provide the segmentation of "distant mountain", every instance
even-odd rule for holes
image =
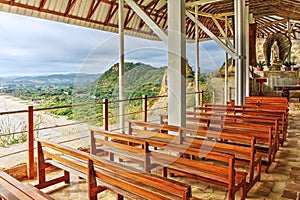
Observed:
[[[58,86],[71,86],[75,84],[81,85],[85,85],[93,83],[93,82],[102,75],[98,74],[94,74],[76,73],[71,73],[69,74],[55,74],[51,75],[33,76],[8,77],[0,77],[0,85],[5,86],[12,86],[33,87],[35,86],[39,87]]]

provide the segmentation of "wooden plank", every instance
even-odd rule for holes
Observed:
[[[7,186],[7,182],[4,182],[3,184],[3,180],[0,180],[0,199],[3,200],[1,199],[6,200],[20,200],[16,195],[12,193],[13,192],[9,190],[6,186]],[[26,200],[26,197],[25,198]]]
[[[9,182],[4,179],[1,178],[0,180],[1,190],[1,194],[3,197],[4,198],[9,200],[12,199],[27,200],[31,200],[34,198],[32,198],[20,189],[19,189],[13,185]]]

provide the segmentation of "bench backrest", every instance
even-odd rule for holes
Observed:
[[[254,137],[249,137],[241,135],[233,135],[229,133],[223,133],[219,131],[209,131],[201,128],[197,129],[199,127],[193,127],[185,128],[179,127],[180,130],[177,135],[173,135],[157,133],[153,133],[152,131],[147,131],[143,130],[144,126],[142,125],[151,124],[143,122],[141,123],[136,123],[135,121],[131,121],[129,126],[129,130],[130,134],[139,135],[137,136],[148,138],[155,138],[162,141],[166,141],[168,143],[173,142],[171,143],[183,144],[193,146],[197,146],[197,148],[202,147],[201,149],[203,150],[207,149],[215,151],[224,152],[232,151],[233,155],[236,150],[236,154],[241,153],[248,156],[248,158],[252,157],[255,152],[255,144],[256,142]],[[239,144],[245,144],[245,146],[239,146],[231,144],[226,144],[207,140],[208,138],[212,138],[233,141]],[[194,138],[186,137],[186,133],[187,134],[195,136],[200,136],[203,140],[199,140]],[[166,125],[160,125],[162,128]],[[156,127],[159,128],[159,126]],[[166,128],[163,129],[166,130]]]
[[[137,136],[121,134],[116,134],[106,131],[96,130],[98,131],[93,130],[94,134],[97,132],[100,133],[106,137],[114,137],[114,135],[118,135],[118,139],[124,141],[136,143],[134,142],[138,141],[141,143],[147,143],[148,145],[143,148],[148,148],[147,155],[154,163],[158,162],[159,163],[171,164],[175,162],[201,168],[205,169],[209,167],[209,169],[213,171],[217,171],[228,176],[226,177],[225,175],[221,181],[226,182],[226,184],[234,186],[234,178],[235,174],[234,169],[234,155],[226,154],[219,152],[206,151],[203,149],[196,148],[189,144],[180,144],[176,143],[177,139],[170,135],[158,133],[156,134],[163,135],[161,140],[158,135],[152,137],[144,133],[143,136]],[[167,155],[163,153],[152,151],[149,150],[149,146],[161,148],[165,150],[181,154],[187,154],[195,156],[202,156],[206,158],[225,163],[227,163],[227,167],[212,164],[204,162],[194,161],[174,156]],[[154,132],[144,131],[150,134]],[[112,146],[116,146],[113,143]],[[173,144],[172,140],[175,141]],[[96,142],[99,140],[95,140]]]

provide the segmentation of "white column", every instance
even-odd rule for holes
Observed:
[[[119,0],[119,100],[124,100],[124,56],[124,0]],[[124,102],[121,101],[119,104],[119,112],[120,128],[123,133],[125,132],[125,126],[124,107]]]
[[[245,23],[245,0],[237,0],[235,1],[234,1],[235,23],[235,47],[236,51],[235,70],[235,104],[238,105],[244,105],[245,103],[245,88],[244,90],[245,84],[246,75],[245,70],[246,64],[245,60],[246,56],[245,51],[245,42],[244,38],[245,38],[244,32],[245,26],[244,21]]]
[[[226,105],[228,100],[228,62],[229,56],[227,51],[225,54],[225,80],[224,95],[224,105]],[[225,33],[227,37],[228,35],[228,18],[226,15],[225,20]],[[228,43],[226,40],[226,45],[228,45]]]
[[[245,68],[245,78],[246,76],[245,83],[245,96],[248,97],[250,96],[250,91],[249,68],[249,23],[250,25],[249,16],[249,6],[245,6],[245,24],[246,26],[244,30],[244,34],[243,35],[245,36],[244,40],[246,44],[244,46],[245,49],[244,50],[246,57],[245,63],[246,61]]]
[[[200,91],[199,84],[200,69],[199,62],[199,28],[196,24],[195,29],[195,61],[195,82],[196,86],[195,88],[196,92],[195,99],[195,105],[198,106],[199,106],[199,94],[198,92]],[[195,16],[197,20],[198,18],[198,6],[195,6]]]
[[[292,32],[291,27],[291,23],[289,19],[287,22],[287,26],[288,36],[291,41],[291,30]],[[287,60],[289,62],[291,62],[291,50],[288,55]]]
[[[185,126],[186,122],[186,44],[185,21],[186,20],[185,13],[185,0],[168,0],[168,116],[168,120],[169,124],[181,126]]]

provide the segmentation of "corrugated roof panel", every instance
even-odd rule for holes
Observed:
[[[67,5],[66,1],[67,3],[67,1],[56,0],[56,2],[55,9],[53,9],[57,12],[64,13],[66,9]]]
[[[57,0],[50,0],[52,1],[47,1],[46,6],[48,3],[48,6],[46,8],[49,10],[55,10],[55,7]]]
[[[90,7],[91,5],[91,1],[87,2],[89,1],[77,1],[75,5],[70,12],[71,15],[73,15],[81,17],[86,18],[87,15]]]

